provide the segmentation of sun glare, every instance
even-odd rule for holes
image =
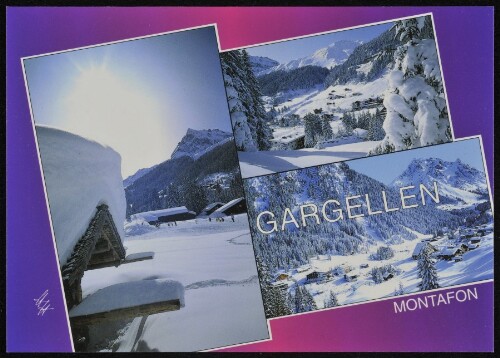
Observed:
[[[157,100],[138,89],[138,84],[126,80],[123,76],[119,76],[104,65],[81,69],[65,101],[67,117],[66,122],[69,130],[75,133],[110,146],[122,155],[122,173],[125,177],[141,167],[158,163],[165,158],[164,129]],[[148,143],[139,151],[133,148],[132,143]]]

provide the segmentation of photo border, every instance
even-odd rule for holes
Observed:
[[[54,55],[104,46],[133,41],[183,32],[205,28],[213,28],[216,36],[217,48],[218,53],[221,53],[220,39],[216,22],[209,24],[148,35],[113,41],[80,47],[36,55],[28,56],[20,58],[24,82],[29,108],[34,139],[41,176],[50,229],[55,257],[58,270],[59,285],[64,303],[64,309],[71,348],[73,353],[77,353],[74,346],[73,334],[69,319],[69,312],[66,301],[62,278],[61,267],[58,257],[57,247],[53,225],[44,172],[35,125],[35,121],[25,66],[25,60]],[[213,351],[237,346],[257,343],[270,340],[272,336],[269,320],[264,317],[266,321],[269,338],[247,342],[239,343],[232,345],[209,348],[199,351]],[[219,63],[221,76],[223,76],[221,63],[219,54]],[[262,298],[261,286],[259,282],[259,292]],[[238,168],[241,176],[241,170],[238,158]],[[250,226],[248,233],[252,241]],[[253,252],[255,262],[255,252]],[[162,352],[167,353],[168,351]]]
[[[283,318],[315,313],[328,310],[340,308],[389,300],[398,297],[406,297],[412,295],[424,294],[428,292],[435,292],[450,289],[456,287],[470,286],[476,284],[480,284],[490,282],[494,282],[494,275],[492,278],[444,287],[440,287],[436,289],[414,292],[406,293],[400,296],[394,296],[378,298],[326,308],[322,308],[306,312],[295,313],[266,319],[269,321]],[[486,176],[485,177],[492,214],[493,226],[494,224],[494,203],[492,195],[492,191],[487,168],[483,143],[481,135],[474,135],[472,136],[462,137],[450,142],[415,148],[380,155],[382,155],[391,155],[403,152],[418,150],[438,146],[451,145],[458,142],[477,139],[479,144],[483,171]],[[251,177],[243,179],[243,181],[284,173],[299,171],[307,169],[335,165],[339,163],[348,163],[352,161],[363,160],[369,160],[370,158],[380,156],[379,155],[373,156],[355,158],[339,162],[321,164],[268,174]],[[252,243],[255,253],[255,246],[252,234]],[[259,277],[259,284],[260,282],[260,275]]]
[[[448,116],[452,138],[449,142],[443,143],[437,143],[416,148],[400,150],[389,153],[377,154],[364,157],[354,158],[327,163],[322,164],[330,164],[344,162],[346,161],[394,153],[406,150],[415,149],[437,145],[451,143],[457,140],[454,130],[452,117],[448,97],[446,86],[445,77],[443,70],[441,57],[439,47],[434,16],[432,12],[415,15],[409,16],[360,25],[339,29],[321,32],[305,35],[255,44],[247,46],[238,47],[227,49],[219,52],[222,53],[246,49],[268,45],[318,36],[358,29],[383,24],[390,23],[401,20],[430,16],[433,28],[434,36],[434,41],[436,45],[436,50],[438,58],[441,76],[443,84],[444,95],[448,112]],[[277,171],[269,174],[251,175],[253,176],[244,177],[243,180],[267,175],[295,170],[297,169],[289,169],[291,170]],[[306,168],[316,166],[314,163],[310,166],[305,166],[300,168]]]

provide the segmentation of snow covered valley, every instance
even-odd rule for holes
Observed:
[[[403,294],[418,292],[421,279],[417,277],[417,266],[418,260],[411,258],[417,244],[431,236],[419,234],[419,239],[413,240],[405,240],[400,244],[391,246],[395,256],[386,260],[374,260],[369,257],[377,251],[378,246],[371,247],[369,251],[349,256],[333,255],[321,255],[311,258],[308,270],[292,270],[285,273],[290,275],[287,283],[292,287],[296,285],[304,285],[313,297],[318,308],[323,308],[331,290],[336,294],[339,304],[344,305],[394,296],[396,292]],[[483,237],[479,237],[481,244],[476,248],[463,254],[460,261],[439,259],[436,264],[440,287],[447,287],[485,280],[493,278],[493,235],[491,232]],[[344,274],[334,275],[329,279],[312,282],[307,280],[307,275],[316,270],[323,272],[330,271],[339,267],[352,269],[349,274],[358,276],[351,281],[345,279]],[[371,272],[372,267],[392,265],[396,273],[393,277],[378,283],[374,282]],[[439,251],[457,243],[444,238],[432,243]],[[488,227],[492,230],[492,224]],[[397,292],[402,288],[402,292]]]
[[[124,242],[128,254],[147,251],[155,254],[154,259],[93,271],[86,271],[82,283],[83,295],[87,296],[111,284],[152,279],[168,279],[178,281],[185,287],[185,306],[179,310],[152,315],[146,318],[140,317],[121,323],[121,328],[109,323],[109,335],[100,337],[99,341],[94,342],[94,348],[103,351],[191,351],[213,348],[269,338],[246,213],[235,216],[235,221],[218,222],[200,219],[177,222],[177,226],[162,225],[157,229],[146,224],[134,223],[126,225],[126,236]],[[98,332],[106,332],[106,327],[97,327]]]

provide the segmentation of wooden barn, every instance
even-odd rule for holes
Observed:
[[[247,212],[246,199],[242,197],[233,200],[227,203],[213,212],[210,216],[212,218],[223,217],[228,216],[235,215]]]
[[[131,216],[133,220],[134,219],[142,218],[152,225],[171,222],[188,220],[196,218],[196,213],[188,210],[185,206],[180,206],[182,207],[177,207],[145,212],[135,214]]]

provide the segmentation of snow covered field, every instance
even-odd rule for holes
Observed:
[[[122,329],[120,337],[103,349],[116,351],[147,350],[172,351],[192,351],[213,348],[269,338],[263,307],[246,213],[235,216],[235,221],[218,222],[199,219],[179,222],[174,226],[161,225],[159,229],[138,225],[128,224],[125,229],[126,233],[136,235],[125,237],[124,244],[128,254],[150,251],[155,253],[154,259],[122,265],[116,268],[108,268],[86,272],[82,281],[83,296],[87,296],[108,285],[140,280],[157,279],[167,279],[181,282],[185,289],[185,306],[179,310],[149,316],[145,319],[138,317],[128,324],[127,329]]]
[[[325,145],[324,149],[308,148],[297,150],[287,150],[248,152],[238,152],[240,163],[242,177],[246,178],[313,166],[318,165],[337,162],[367,156],[368,152],[380,142],[378,141],[358,141],[354,142],[341,144],[334,143]]]

